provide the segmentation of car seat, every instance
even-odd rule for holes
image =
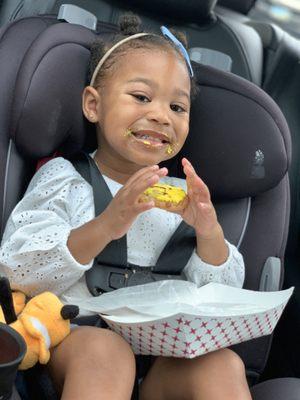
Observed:
[[[291,208],[289,234],[285,259],[286,261],[285,286],[295,285],[296,289],[295,294],[288,310],[289,314],[289,318],[285,321],[285,328],[281,335],[283,341],[289,343],[289,353],[294,355],[291,363],[291,367],[299,377],[300,371],[299,361],[300,353],[299,345],[295,350],[292,346],[298,342],[300,331],[299,313],[300,311],[300,293],[299,289],[300,283],[299,263],[300,255],[299,237],[300,233],[299,181],[300,155],[300,139],[299,135],[300,123],[299,101],[300,91],[300,73],[299,69],[300,47],[300,40],[290,35],[277,26],[272,24],[250,21],[251,25],[258,31],[262,38],[266,56],[265,75],[263,86],[264,90],[272,97],[281,108],[289,125],[290,129],[293,146],[293,158],[289,172],[289,176],[291,189]]]
[[[218,0],[218,6],[221,6],[235,11],[241,14],[247,15],[249,12],[254,6],[256,2],[256,0]]]
[[[300,310],[300,293],[299,289],[300,283],[299,263],[300,255],[299,238],[300,232],[299,183],[300,143],[299,139],[300,117],[299,109],[300,81],[299,68],[300,46],[300,39],[292,36],[273,23],[261,20],[253,20],[251,10],[255,2],[250,0],[218,0],[218,13],[255,29],[261,38],[264,55],[263,69],[261,86],[278,104],[284,114],[290,128],[293,151],[293,157],[289,172],[291,192],[291,204],[289,233],[285,257],[285,272],[284,287],[296,286],[293,298],[285,312],[284,318],[280,321],[273,345],[273,356],[267,369],[274,373],[272,364],[276,364],[276,375],[280,376],[288,370],[295,376],[300,376],[300,366],[299,362],[300,352],[298,341],[300,330],[299,314]]]
[[[179,0],[154,0],[150,1],[132,0],[123,1],[119,0],[72,0],[67,2],[83,7],[95,15],[99,21],[116,24],[120,15],[129,10],[136,12],[147,27],[157,28],[161,25],[173,26],[177,29],[185,31],[189,39],[190,55],[196,61],[201,59],[201,63],[207,64],[229,70],[259,85],[261,84],[261,80],[263,60],[263,47],[260,37],[254,29],[219,11],[215,6],[218,0],[190,0],[183,2]],[[40,2],[29,0],[4,0],[0,17],[0,22],[39,14],[58,14],[60,6],[66,1],[60,0],[44,0]],[[245,3],[239,0],[235,3]]]
[[[233,74],[210,67],[194,63],[196,79],[200,90],[192,106],[190,134],[180,154],[167,164],[171,175],[183,177],[178,161],[184,155],[189,158],[210,189],[226,237],[240,248],[246,263],[246,288],[257,290],[278,290],[281,286],[283,270],[283,259],[288,227],[289,205],[289,188],[287,172],[291,155],[289,130],[281,111],[270,97],[255,85]],[[99,23],[96,33],[82,26],[59,21],[52,16],[22,18],[3,27],[0,32],[0,61],[1,67],[0,82],[2,89],[0,96],[0,133],[0,182],[1,232],[12,209],[21,197],[39,159],[51,155],[57,150],[68,157],[83,148],[90,151],[95,144],[93,127],[84,120],[81,110],[81,92],[85,84],[90,45],[99,34],[105,39],[118,28],[110,24]],[[257,380],[265,365],[271,338],[265,337],[237,345],[234,349],[241,355],[245,362],[250,383]]]

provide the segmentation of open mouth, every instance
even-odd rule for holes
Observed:
[[[146,145],[151,146],[159,147],[170,144],[170,139],[165,135],[161,133],[156,132],[142,131],[137,131],[133,132],[132,130],[132,135],[139,141]]]

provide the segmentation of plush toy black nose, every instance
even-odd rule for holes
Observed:
[[[75,318],[79,313],[79,307],[75,305],[64,305],[61,310],[61,315],[64,320],[71,319]]]

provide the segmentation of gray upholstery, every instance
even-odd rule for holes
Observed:
[[[275,379],[264,382],[254,386],[251,390],[252,395],[255,400],[300,400],[300,379],[294,378],[282,378],[280,379]]]
[[[218,0],[218,5],[228,8],[243,14],[248,14],[248,13],[254,5],[256,1],[257,0]]]
[[[186,32],[189,38],[189,47],[207,48],[219,51],[231,57],[232,61],[232,72],[260,85],[262,77],[263,51],[260,37],[254,29],[215,11],[216,0],[193,0],[183,1],[155,0],[149,1],[141,0],[83,0],[71,0],[70,3],[83,7],[97,16],[100,21],[112,23],[117,23],[119,16],[130,9],[139,14],[145,25],[150,28],[156,28],[163,24],[175,27]],[[7,20],[44,13],[58,13],[59,7],[66,2],[62,0],[46,0],[42,2],[5,0],[0,20]],[[253,0],[231,0],[233,7],[246,12]]]
[[[299,110],[300,80],[299,60],[300,56],[300,40],[293,37],[277,26],[263,22],[252,21],[248,20],[247,24],[255,28],[262,38],[265,56],[263,88],[276,102],[282,110],[289,125],[293,147],[293,155],[289,175],[291,191],[291,208],[289,234],[285,256],[285,287],[296,286],[293,299],[285,313],[286,315],[285,322],[281,330],[277,330],[278,338],[274,352],[280,354],[280,344],[286,341],[287,334],[289,338],[284,355],[284,361],[293,372],[294,376],[300,376],[300,348],[298,344],[300,332],[299,316],[300,312],[300,274],[299,270],[300,250],[299,242],[300,228],[299,186],[300,150],[300,114]],[[278,359],[278,364],[282,365],[282,359]]]

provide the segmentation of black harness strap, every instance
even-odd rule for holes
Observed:
[[[196,246],[196,237],[195,230],[190,226],[183,221],[182,221],[162,251],[156,263],[155,270],[159,273],[176,274],[180,274],[190,258],[192,253]]]
[[[101,253],[97,256],[91,269],[86,272],[86,280],[88,288],[93,295],[98,295],[104,292],[127,286],[137,285],[159,280],[170,279],[182,279],[180,274],[191,256],[196,244],[195,230],[183,221],[181,223],[161,253],[155,266],[147,267],[135,265],[127,262],[127,245],[126,234],[121,239],[110,242]],[[98,215],[102,213],[108,205],[112,199],[111,193],[104,179],[92,158],[86,154],[82,153],[74,159],[70,159],[76,169],[93,188],[94,199],[95,203],[95,214]]]
[[[77,160],[71,160],[74,166],[87,182],[91,185],[93,189],[95,208],[95,215],[97,216],[101,214],[112,200],[112,195],[102,175],[95,164],[93,160],[90,156],[80,152],[80,156],[75,159]],[[101,262],[102,264],[126,268],[127,264],[127,244],[126,235],[121,238],[110,242],[102,251],[96,258],[99,265]],[[96,265],[95,261],[93,268]],[[90,273],[87,270],[87,275]]]

